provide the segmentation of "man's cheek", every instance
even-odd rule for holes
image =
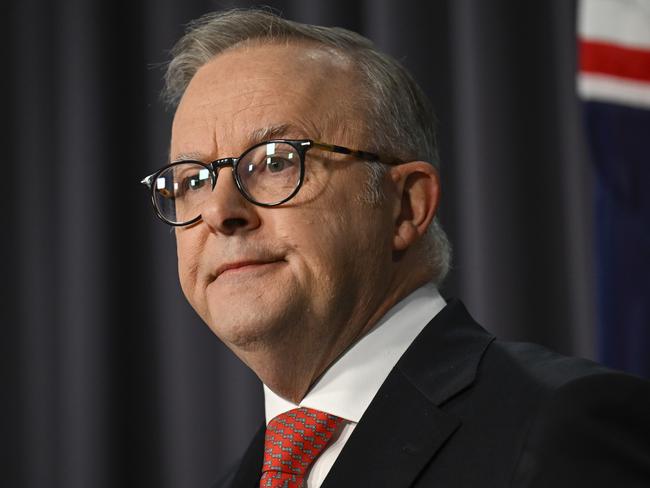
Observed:
[[[181,260],[179,258],[178,265],[178,272],[181,288],[186,298],[191,304],[191,298],[187,281],[187,275],[184,268]]]
[[[183,292],[187,300],[194,306],[197,298],[197,267],[193,260],[187,256],[179,252],[178,261],[178,272],[180,284]]]

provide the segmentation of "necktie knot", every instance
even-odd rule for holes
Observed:
[[[267,488],[299,488],[303,486],[306,472],[331,439],[342,419],[327,413],[303,407],[289,411],[274,418],[268,424],[265,437],[264,459],[260,487]]]

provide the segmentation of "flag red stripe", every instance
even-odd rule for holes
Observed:
[[[580,71],[584,72],[605,74],[620,77],[646,82],[650,82],[650,50],[623,47],[605,43],[592,41],[580,40],[579,44],[580,52]]]

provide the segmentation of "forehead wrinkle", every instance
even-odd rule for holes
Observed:
[[[247,119],[260,120],[267,118],[264,114],[273,111],[276,105],[272,102],[255,104],[252,96],[248,104],[227,115],[228,124],[223,124],[226,118],[221,115],[212,116],[209,121],[214,127],[213,138],[213,147],[217,150],[219,146],[218,141],[232,143],[242,151],[254,145],[271,139],[306,138],[310,134],[319,134],[320,132],[314,124],[297,117],[289,117],[297,120],[284,122],[282,118],[271,117],[268,123],[261,122],[248,133],[238,122],[240,120],[244,121],[244,127],[253,125],[245,122]],[[252,110],[257,111],[252,118],[246,114]],[[232,144],[226,144],[229,148]],[[222,123],[218,123],[221,118]]]
[[[322,142],[344,144],[351,142],[347,139],[356,139],[348,136],[352,134],[358,135],[354,129],[348,126],[351,120],[339,113],[334,114],[327,110],[326,113],[322,113],[319,118],[320,124],[308,117],[299,117],[296,121],[271,123],[253,129],[247,134],[243,136],[241,150],[242,152],[252,146],[271,139],[310,138]],[[214,159],[215,154],[218,154],[218,139],[225,136],[218,137],[216,130],[212,135],[212,147],[215,149],[208,154],[198,151],[182,151],[175,154],[172,159],[171,154],[171,147],[169,162],[174,162],[182,160],[195,160],[205,162]],[[226,130],[233,136],[237,129],[231,126]],[[239,154],[232,154],[227,156],[222,155],[218,157],[235,157]],[[327,140],[321,139],[326,135]]]
[[[247,147],[249,147],[268,140],[276,139],[280,139],[292,137],[308,137],[305,130],[292,123],[279,123],[257,128],[252,130],[247,137]],[[205,161],[210,158],[200,152],[194,151],[184,152],[177,153],[174,158],[170,158],[170,162],[174,162],[184,160],[192,160]]]

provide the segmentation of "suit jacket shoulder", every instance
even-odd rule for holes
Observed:
[[[448,400],[441,408],[461,418],[463,425],[445,449],[422,477],[422,486],[427,486],[429,476],[453,481],[452,486],[574,487],[581,486],[650,487],[650,386],[646,381],[613,371],[587,360],[565,357],[533,344],[503,342],[496,340],[487,348],[478,368],[475,380],[469,389]]]

